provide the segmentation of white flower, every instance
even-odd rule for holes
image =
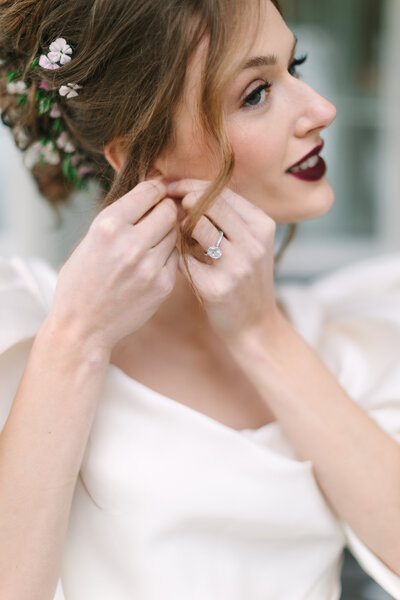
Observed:
[[[16,126],[13,131],[14,133],[15,139],[17,144],[20,149],[25,149],[30,138],[29,137],[21,126]]]
[[[24,81],[21,80],[16,82],[11,82],[7,84],[7,90],[9,94],[22,94],[26,91],[27,87]]]
[[[66,96],[67,99],[74,97],[78,95],[78,92],[75,90],[81,89],[79,88],[83,87],[75,83],[69,83],[66,85],[64,85],[59,88],[59,94],[62,96]]]
[[[28,169],[32,169],[36,163],[38,163],[40,159],[41,151],[42,146],[40,142],[35,142],[25,151],[24,156],[24,163]]]
[[[39,64],[42,68],[50,70],[58,69],[59,65],[50,60],[48,56],[42,54],[39,60]]]
[[[83,165],[78,168],[78,177],[81,179],[93,171],[93,167],[88,165]]]
[[[51,62],[55,63],[59,62],[62,66],[71,60],[70,54],[72,54],[72,49],[69,45],[64,38],[58,38],[49,46],[50,52],[48,53],[48,57]]]
[[[54,165],[59,164],[60,160],[60,155],[58,151],[54,146],[53,142],[49,141],[45,144],[40,141],[36,141],[25,151],[24,156],[24,162],[27,168],[31,169],[38,163],[42,160],[48,164]]]
[[[50,117],[55,119],[61,117],[61,113],[57,104],[53,104],[49,114]]]
[[[71,153],[75,151],[75,147],[72,143],[70,138],[67,133],[67,132],[63,131],[59,136],[56,141],[58,148],[62,149],[67,153]]]
[[[55,150],[53,143],[52,142],[48,142],[47,144],[43,146],[43,151],[42,151],[44,159],[45,162],[49,164],[54,165],[59,164],[60,160],[60,155],[56,148]]]

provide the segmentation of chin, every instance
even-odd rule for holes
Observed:
[[[281,205],[279,212],[276,216],[270,215],[278,224],[293,224],[299,222],[317,218],[325,215],[333,206],[335,199],[335,195],[333,189],[326,180],[318,185],[318,187],[308,193],[306,197],[300,198],[298,195],[294,203],[292,197],[286,206]]]

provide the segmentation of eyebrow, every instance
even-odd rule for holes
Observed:
[[[278,60],[277,56],[274,54],[270,55],[265,55],[252,57],[246,60],[241,70],[244,70],[257,67],[264,66],[273,66],[277,64]],[[294,36],[294,39],[291,54],[291,59],[293,58],[297,44],[298,40],[296,36]]]

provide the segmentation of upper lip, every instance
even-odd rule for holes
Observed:
[[[322,150],[324,146],[324,142],[322,140],[321,143],[312,150],[298,161],[287,169],[287,171],[288,171],[296,167],[302,163],[302,162],[315,155],[318,155]]]

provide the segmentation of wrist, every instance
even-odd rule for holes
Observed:
[[[291,324],[287,319],[282,311],[278,308],[279,314],[264,320],[243,331],[238,335],[226,342],[226,346],[232,357],[241,369],[248,374],[250,378],[254,376],[258,379],[261,372],[263,378],[268,377],[282,381],[285,379],[288,352],[292,346],[296,334]],[[265,379],[262,385],[266,385]]]
[[[255,349],[260,348],[260,349],[273,348],[291,327],[291,326],[279,305],[275,304],[272,308],[267,311],[263,318],[232,335],[226,337],[225,341],[232,350],[246,350],[251,347]]]
[[[36,337],[36,344],[48,344],[52,347],[57,348],[62,348],[65,353],[71,353],[82,361],[86,362],[93,367],[98,366],[100,367],[107,366],[110,361],[111,351],[106,345],[102,344],[98,336],[85,332],[83,328],[71,320],[64,319],[51,312],[50,312],[44,320]]]

